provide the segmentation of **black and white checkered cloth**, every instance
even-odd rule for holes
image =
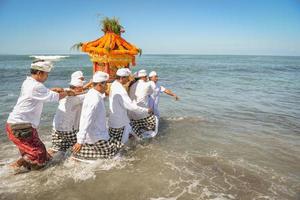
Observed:
[[[58,151],[65,151],[73,146],[77,141],[76,135],[78,131],[79,130],[75,130],[70,132],[65,131],[61,131],[53,130],[52,133],[52,145],[51,149]]]
[[[123,145],[122,143],[117,141],[113,138],[111,138],[107,141],[103,140],[100,140],[94,144],[83,144],[80,151],[76,153],[73,154],[74,157],[82,159],[93,160],[101,158],[107,159],[105,158],[110,158],[117,154],[120,149]]]
[[[155,129],[156,124],[156,120],[154,115],[151,115],[147,117],[139,120],[131,120],[130,124],[134,133],[139,136],[141,136],[143,132],[148,131],[154,131]]]
[[[121,127],[123,128],[109,128],[109,134],[111,138],[113,138],[118,141],[121,142],[123,134],[125,127]]]

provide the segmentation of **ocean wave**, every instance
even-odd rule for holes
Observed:
[[[47,60],[56,61],[64,58],[68,58],[70,56],[55,55],[48,56],[44,55],[33,55],[29,56],[29,57],[37,59]]]

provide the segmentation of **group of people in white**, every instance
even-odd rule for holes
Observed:
[[[158,106],[160,93],[164,92],[178,100],[177,95],[157,83],[158,79],[157,73],[153,71],[148,75],[146,70],[140,70],[134,74],[135,81],[130,82],[131,71],[127,68],[121,68],[116,71],[116,78],[110,85],[108,97],[109,104],[108,119],[107,123],[107,114],[104,102],[106,95],[109,76],[107,73],[99,71],[94,73],[92,79],[88,84],[84,84],[84,74],[80,71],[74,72],[71,76],[70,87],[65,89],[59,88],[48,89],[42,84],[48,79],[48,74],[51,70],[53,66],[51,62],[43,60],[36,60],[31,65],[31,75],[27,77],[22,86],[20,95],[17,102],[13,110],[9,115],[6,126],[8,138],[17,146],[21,154],[21,158],[10,165],[15,168],[24,167],[28,169],[39,169],[45,166],[56,152],[65,152],[71,148],[73,158],[79,160],[92,160],[102,158],[110,158],[117,154],[124,144],[127,142],[131,135],[135,138],[153,137],[157,134],[159,118],[159,113]],[[52,147],[47,151],[37,132],[39,125],[44,102],[59,102],[58,108],[55,114],[53,122],[52,143]]]

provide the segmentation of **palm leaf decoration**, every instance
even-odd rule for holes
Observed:
[[[124,27],[120,25],[119,20],[118,18],[114,17],[110,19],[111,18],[105,17],[101,22],[102,30],[104,33],[108,32],[112,32],[116,34],[121,35],[122,32],[124,32],[123,28]]]
[[[142,49],[140,47],[138,50],[139,56],[143,55],[142,54]]]
[[[80,51],[83,44],[82,42],[78,43],[77,43],[73,45],[71,45],[73,46],[69,49],[74,50]]]

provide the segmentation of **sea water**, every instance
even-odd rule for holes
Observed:
[[[37,55],[1,55],[0,60],[0,107],[1,111],[0,120],[0,199],[83,199],[118,199],[127,200],[140,199],[159,200],[210,199],[214,200],[251,199],[300,199],[300,57],[187,55],[143,55],[137,59],[137,66],[131,70],[146,69],[149,73],[152,69],[158,72],[160,84],[173,91],[180,97],[179,101],[165,94],[161,95],[160,108],[161,116],[159,134],[156,138],[140,142],[132,141],[122,152],[120,157],[110,160],[100,160],[92,164],[76,163],[68,159],[70,151],[63,159],[44,170],[14,175],[7,165],[19,157],[19,152],[12,142],[7,139],[5,131],[5,122],[17,100],[21,85],[29,73],[29,65]],[[48,87],[68,87],[71,73],[81,69],[88,81],[92,75],[92,65],[87,55],[51,55],[50,59],[54,60],[55,67],[44,85]],[[48,149],[51,145],[51,133],[53,117],[58,103],[45,103],[38,134]]]

